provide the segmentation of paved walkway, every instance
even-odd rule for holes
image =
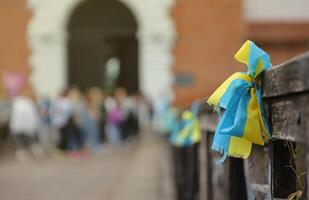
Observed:
[[[0,163],[0,199],[3,200],[172,200],[171,186],[169,181],[167,155],[163,144],[156,139],[150,138],[145,138],[140,144],[126,148],[120,148],[107,151],[103,155],[92,158],[81,160],[75,160],[64,158],[51,159],[43,161],[28,161],[21,164],[15,161]]]

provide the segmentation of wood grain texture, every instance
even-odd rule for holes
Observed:
[[[263,98],[267,98],[285,95],[289,95],[302,92],[309,92],[309,51],[287,62],[277,66],[275,66],[270,70],[264,73],[262,82],[263,90]]]
[[[200,110],[200,118],[201,126],[202,130],[210,133],[216,132],[215,131],[218,121],[218,116],[214,109],[205,102],[204,101],[201,105]]]
[[[208,188],[209,193],[208,194],[208,199],[211,200],[222,200],[231,199],[230,196],[230,184],[233,184],[233,182],[230,182],[230,163],[228,158],[224,163],[220,164],[217,164],[216,161],[220,159],[221,155],[211,150],[211,146],[213,139],[213,133],[208,132],[210,133],[207,134],[208,152],[207,150],[209,160],[207,164],[208,168],[207,172],[209,177],[208,178],[209,183]]]
[[[285,199],[292,193],[298,189],[296,183],[295,174],[292,169],[286,166],[291,165],[300,169],[309,168],[309,154],[307,154],[307,166],[304,166],[306,154],[299,156],[298,164],[291,160],[291,155],[285,141],[292,141],[296,148],[300,143],[307,148],[309,135],[309,51],[285,63],[274,67],[263,75],[258,82],[258,86],[262,87],[264,105],[269,121],[271,132],[274,140],[270,142],[270,146],[263,147],[255,146],[249,159],[245,161],[244,168],[241,160],[233,159],[227,159],[222,165],[218,165],[214,162],[221,156],[211,151],[211,145],[214,131],[216,127],[218,120],[215,113],[208,107],[203,105],[200,115],[201,124],[204,132],[207,136],[203,136],[203,140],[200,154],[202,163],[201,168],[203,176],[208,176],[201,179],[202,193],[201,197],[211,199],[245,199],[244,194],[249,194],[249,198],[260,199],[266,199],[271,196],[275,199]],[[241,183],[247,183],[247,191]],[[245,170],[246,182],[243,176]],[[309,181],[309,176],[307,172],[307,178]],[[269,171],[269,165],[271,170]]]
[[[270,71],[265,72],[262,81],[264,104],[270,123],[270,127],[273,139],[270,146],[271,168],[271,185],[272,197],[275,199],[285,199],[291,194],[299,189],[296,184],[296,176],[292,169],[286,166],[291,165],[298,168],[306,168],[306,155],[302,155],[297,159],[297,163],[294,162],[288,149],[285,141],[290,141],[294,142],[294,149],[302,143],[306,152],[308,143],[309,133],[308,131],[309,127],[309,52],[307,52],[289,61],[278,66],[273,67]],[[307,170],[309,165],[309,157],[307,153]],[[308,172],[307,174],[307,183],[309,179]],[[307,191],[303,191],[305,195]]]
[[[211,144],[209,144],[209,139],[210,135],[205,131],[203,131],[200,145],[199,154],[200,166],[199,164],[200,172],[200,178],[199,176],[200,182],[200,200],[205,200],[212,199],[212,195],[211,193],[212,191],[210,181],[211,183],[211,178],[210,180],[211,175],[210,170],[211,170],[209,163],[211,162],[210,149]]]
[[[174,170],[174,179],[175,183],[177,200],[188,200],[186,199],[194,200],[198,200],[199,198],[199,158],[198,156],[199,144],[195,144],[195,145],[187,147],[172,147],[173,162]]]
[[[308,145],[307,148],[307,155],[303,157],[304,162],[306,162],[306,172],[307,186],[306,190],[307,188],[307,199],[309,199],[308,182],[309,184],[309,160]],[[305,133],[308,139],[309,137],[309,120],[307,120],[305,121],[306,125],[307,128]],[[309,111],[307,111],[305,117],[307,119],[309,119]]]
[[[212,170],[211,174],[212,194],[213,200],[222,200],[231,199],[230,196],[230,189],[229,185],[234,183],[233,182],[231,183],[229,178],[230,172],[230,164],[229,160],[227,160],[222,164],[218,164],[214,162],[221,158],[217,155],[218,154],[214,155],[212,150],[212,155],[213,157],[211,165]]]
[[[270,126],[273,139],[278,139],[292,141],[297,142],[308,143],[307,138],[306,130],[308,129],[309,113],[309,93],[304,95],[292,96],[290,97],[288,96],[280,98],[276,98],[271,100],[267,102],[269,109],[269,114]]]
[[[248,159],[244,161],[245,163],[245,174],[248,192],[249,195],[252,199],[261,200],[267,199],[270,193],[269,171],[269,163],[270,165],[269,159],[268,146],[262,147],[263,146],[254,145],[252,151],[251,155]]]
[[[296,176],[294,172],[291,167],[295,168],[295,163],[291,156],[289,149],[285,142],[280,140],[281,141],[273,141],[270,143],[271,167],[271,181],[272,197],[275,198],[282,198],[286,199],[288,196],[296,191]],[[293,143],[294,147],[295,149],[295,143],[294,145]]]

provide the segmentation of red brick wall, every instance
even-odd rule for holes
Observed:
[[[26,41],[26,28],[27,22],[30,17],[30,12],[26,8],[26,0],[0,0],[0,82],[0,94],[4,94],[4,90],[2,82],[2,78],[3,74],[7,71],[19,71],[23,73],[28,74],[29,70],[27,66],[27,61],[28,51]]]
[[[193,75],[195,82],[190,86],[182,86],[175,84],[174,89],[176,96],[175,105],[180,106],[188,106],[197,98],[209,96],[228,76],[237,71],[244,71],[247,69],[234,60],[233,56],[246,39],[251,39],[270,54],[273,65],[281,63],[309,49],[309,23],[296,23],[279,22],[258,23],[246,22],[242,15],[243,12],[241,0],[176,0],[176,5],[172,12],[172,16],[176,25],[178,36],[174,50],[174,54],[175,62],[173,70],[175,74],[188,74]]]
[[[244,24],[242,17],[242,4],[240,0],[189,0],[178,0],[173,10],[172,16],[176,24],[178,35],[174,52],[175,64],[173,69],[176,75],[179,73],[191,73],[195,80],[193,86],[187,87],[174,85],[174,90],[176,97],[175,104],[185,106],[191,103],[194,99],[207,96],[211,94],[221,82],[234,72],[242,69],[241,65],[234,61],[233,56],[243,42]]]
[[[309,50],[309,23],[299,22],[252,22],[246,26],[246,32],[245,37],[250,38],[258,44],[270,54],[271,58],[272,64],[275,65],[282,63],[295,56]]]

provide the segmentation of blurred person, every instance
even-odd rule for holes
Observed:
[[[151,128],[153,117],[154,113],[152,104],[142,93],[138,92],[135,96],[137,103],[137,109],[138,125],[140,130],[144,132],[147,131],[149,131]]]
[[[1,95],[0,98],[0,150],[4,147],[6,142],[7,142],[9,130],[9,124],[11,112],[12,106],[12,102],[8,99],[6,95]]]
[[[135,133],[132,133],[134,124],[131,123],[134,121],[136,111],[135,108],[134,102],[131,97],[128,96],[127,92],[124,88],[120,87],[118,87],[114,92],[114,94],[115,98],[119,105],[123,113],[123,121],[120,126],[121,126],[121,139],[124,140],[125,140],[133,135]]]
[[[135,94],[131,97],[127,97],[127,114],[124,123],[123,127],[124,131],[126,134],[126,139],[134,139],[137,137],[140,130],[138,116],[139,109],[139,105],[140,103],[138,98],[138,94]]]
[[[50,113],[51,124],[57,129],[59,133],[59,137],[57,143],[58,143],[58,147],[62,150],[69,150],[70,148],[69,144],[69,140],[71,133],[72,130],[73,132],[75,128],[72,118],[73,120],[72,113],[72,105],[67,96],[68,91],[64,89],[52,103]]]
[[[78,157],[80,152],[78,152],[82,149],[83,145],[83,142],[81,130],[77,127],[73,117],[71,116],[65,126],[61,128],[62,139],[61,148],[69,153],[68,155],[75,157],[76,156]]]
[[[100,128],[99,124],[100,112],[98,106],[99,101],[101,100],[100,95],[99,97],[95,88],[93,88],[88,91],[86,101],[86,107],[84,112],[82,122],[83,120],[82,130],[84,133],[86,142],[90,148],[90,150],[94,153],[98,153],[103,150],[101,144],[100,139]]]
[[[69,121],[69,127],[70,129],[67,140],[68,144],[68,150],[72,152],[78,153],[78,151],[83,150],[85,146],[85,142],[88,136],[86,131],[87,127],[86,128],[87,114],[88,114],[83,95],[78,87],[73,86],[69,89],[68,94],[68,98],[69,102],[71,105],[72,113],[71,117]]]
[[[35,148],[31,148],[35,141],[35,139],[39,126],[39,116],[37,108],[34,102],[30,97],[29,93],[24,92],[23,95],[19,95],[13,100],[12,111],[10,121],[10,133],[11,133],[17,149],[16,152],[16,156],[19,161],[23,161],[27,158],[26,150],[31,149],[33,154],[37,154],[36,150]]]
[[[38,133],[38,137],[39,141],[43,148],[45,154],[48,155],[50,154],[52,150],[55,143],[55,137],[56,132],[52,125],[51,114],[52,103],[51,99],[47,97],[43,97],[38,100],[38,106],[40,117],[40,121],[41,121]]]
[[[100,88],[94,87],[89,89],[88,95],[92,104],[93,110],[94,108],[96,113],[97,111],[97,120],[99,124],[100,134],[100,142],[102,143],[106,141],[105,124],[106,126],[106,117],[107,113],[105,105],[105,97],[103,92]]]
[[[107,139],[109,143],[114,144],[120,144],[122,140],[122,126],[124,119],[124,113],[120,104],[116,99],[111,96],[107,98],[105,102],[107,112],[107,116],[105,130]]]

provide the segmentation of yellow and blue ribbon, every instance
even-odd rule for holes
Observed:
[[[158,112],[158,117],[156,122],[157,122],[156,127],[160,134],[161,133],[163,135],[167,135],[171,133],[174,128],[176,122],[179,114],[177,109],[173,107],[170,106],[169,103],[165,102],[161,104],[161,105]]]
[[[197,143],[200,142],[201,138],[201,130],[200,123],[198,118],[198,114],[200,105],[198,102],[194,102],[192,106],[191,110],[184,111],[181,116],[181,119],[176,122],[175,122],[173,130],[170,139],[171,143],[175,145],[175,146],[182,147],[189,146]]]
[[[210,97],[207,102],[218,110],[223,109],[224,111],[223,115],[220,120],[215,133],[212,149],[223,154],[222,162],[228,156],[243,158],[248,158],[251,152],[252,144],[264,145],[264,139],[270,139],[271,137],[269,127],[266,118],[262,103],[261,91],[256,84],[256,78],[263,72],[267,70],[271,67],[270,58],[268,54],[258,47],[251,41],[247,40],[235,55],[236,60],[247,65],[248,69],[247,73],[243,72],[238,72],[229,77]]]

